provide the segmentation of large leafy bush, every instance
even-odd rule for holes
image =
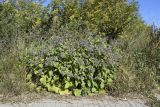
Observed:
[[[44,87],[49,91],[61,94],[67,94],[71,92],[72,93],[76,96],[83,95],[89,95],[93,93],[106,91],[112,83],[112,82],[115,78],[116,69],[118,65],[114,64],[113,62],[118,59],[118,58],[108,55],[113,51],[111,47],[110,48],[103,39],[95,37],[91,37],[86,39],[82,39],[76,40],[72,35],[72,38],[68,37],[55,37],[48,41],[50,43],[44,44],[38,48],[37,46],[37,52],[35,48],[33,53],[32,50],[34,49],[29,50],[29,55],[27,59],[28,71],[28,78],[32,80],[36,85]]]

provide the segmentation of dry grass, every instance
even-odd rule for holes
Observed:
[[[11,41],[10,42],[10,47],[8,48],[3,48],[4,52],[3,50],[4,53],[1,53],[0,56],[0,88],[0,93],[7,94],[11,94],[18,95],[25,90],[26,86],[25,84],[26,82],[25,77],[26,79],[25,70],[25,66],[21,59],[23,57],[24,53],[25,45],[22,39],[20,38],[16,38]]]

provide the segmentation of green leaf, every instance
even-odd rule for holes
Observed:
[[[50,86],[49,88],[48,86],[48,91],[52,92],[59,93],[60,88],[55,86]]]
[[[36,75],[40,72],[36,70],[34,72],[35,76]]]
[[[48,83],[46,83],[45,86],[47,88],[51,87],[52,86]]]
[[[50,78],[47,78],[47,82],[51,82],[52,81],[52,77],[48,77]]]
[[[84,80],[81,80],[81,86],[84,87],[85,87],[85,83]]]
[[[65,84],[65,87],[63,88],[67,89],[71,87],[72,85],[72,83],[67,81]]]
[[[99,88],[98,87],[98,86],[96,82],[92,80],[92,83],[93,87]]]
[[[54,65],[57,69],[59,67],[59,63],[57,62],[55,62]]]
[[[41,78],[40,77],[40,81],[42,85],[46,86],[46,77],[45,76]]]
[[[78,84],[78,81],[75,81],[75,85],[77,88]]]
[[[87,82],[88,87],[91,87],[91,81],[89,79]]]
[[[110,73],[110,70],[108,68],[104,68],[105,73],[108,74]]]
[[[32,74],[28,74],[27,76],[27,80],[31,80],[32,76]]]
[[[56,94],[57,93],[58,93],[60,89],[61,88],[55,87],[57,86],[52,86],[52,90],[54,90]]]
[[[75,96],[81,96],[81,94],[82,90],[78,89],[74,89],[73,93],[74,93]]]
[[[97,91],[96,88],[93,87],[91,90],[93,93]]]
[[[105,86],[104,81],[101,81],[100,86],[100,87],[102,90]]]
[[[108,78],[108,82],[111,83],[114,81],[110,78]]]
[[[47,85],[48,91],[50,92],[54,92],[51,87],[50,85],[51,84]]]
[[[49,76],[53,76],[53,71],[49,71]]]
[[[78,70],[79,69],[75,68],[75,72],[78,72]]]
[[[37,65],[41,68],[43,68],[43,64],[41,64]]]
[[[69,94],[69,90],[67,89],[65,90],[60,90],[59,93],[60,95],[64,95]]]
[[[112,85],[110,84],[114,81],[110,78],[109,77],[107,81],[109,86],[110,85]]]
[[[86,67],[82,65],[81,64],[80,69],[84,70],[85,68]]]

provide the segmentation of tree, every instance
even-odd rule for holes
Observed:
[[[61,21],[63,25],[68,24],[74,28],[79,30],[82,29],[82,31],[86,29],[96,34],[99,34],[103,36],[108,37],[109,40],[117,38],[119,34],[120,34],[126,29],[129,24],[133,22],[134,18],[138,17],[137,16],[137,4],[135,1],[129,2],[126,0],[67,0],[59,1],[61,0],[56,0],[56,3],[54,0],[53,4],[63,4],[64,6],[64,11],[58,11],[58,14],[60,14],[59,20]],[[52,11],[55,11],[53,8]]]
[[[43,15],[44,8],[40,5],[36,3],[32,2],[30,2],[19,0],[9,0],[3,4],[1,4],[0,9],[0,29],[1,27],[0,31],[4,30],[5,33],[5,30],[17,29],[22,30],[27,32],[32,31],[38,28],[41,24],[41,22]]]

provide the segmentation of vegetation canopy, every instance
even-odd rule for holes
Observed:
[[[145,24],[138,13],[138,3],[134,0],[130,1],[126,0],[53,0],[47,7],[43,6],[43,0],[8,0],[0,2],[0,75],[0,93],[11,93],[17,95],[27,91],[35,91],[40,92],[41,90],[45,90],[56,93],[61,95],[72,94],[76,96],[80,96],[93,95],[99,93],[111,93],[120,94],[126,92],[149,92],[158,87],[160,82],[160,32],[159,28]]]

